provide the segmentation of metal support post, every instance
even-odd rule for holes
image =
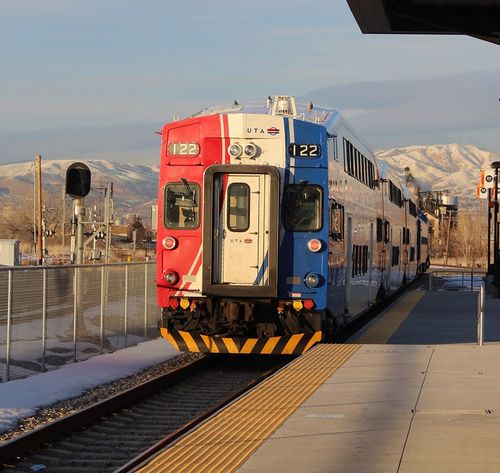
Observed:
[[[104,344],[105,322],[105,268],[103,265],[101,268],[101,282],[100,305],[100,353],[102,354],[104,350]]]
[[[434,273],[430,272],[428,274],[428,291],[431,292],[432,290],[433,274]]]
[[[484,307],[485,289],[485,285],[484,281],[480,284],[480,289],[478,297],[478,303],[477,326],[477,342],[479,346],[483,346],[484,334]]]
[[[83,199],[75,199],[75,215],[77,228],[76,241],[76,264],[83,264],[84,240],[83,229],[84,231],[84,214]]]
[[[488,189],[488,224],[487,233],[488,237],[487,242],[487,272],[491,274],[490,264],[491,266],[491,204],[490,206],[491,200],[491,189]]]
[[[73,305],[74,303],[73,312],[73,361],[76,362],[77,360],[77,329],[78,309],[79,299],[78,297],[79,283],[78,279],[79,275],[79,268],[75,267],[74,269],[73,290],[74,291],[73,298]]]
[[[44,268],[42,271],[42,362],[41,360],[42,367],[42,371],[45,372],[46,370],[45,364],[46,346],[46,336],[47,314],[47,269]]]
[[[129,266],[127,263],[125,266],[125,270],[124,293],[124,345],[126,348],[128,344],[128,340],[127,336],[128,332],[128,293],[129,271]]]
[[[7,305],[7,315],[6,338],[6,360],[4,376],[4,381],[9,381],[10,377],[10,369],[11,347],[11,336],[12,314],[12,270],[8,270],[8,282]]]
[[[147,335],[148,313],[148,263],[144,264],[144,337],[147,341]]]

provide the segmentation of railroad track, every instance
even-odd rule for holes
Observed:
[[[52,473],[102,473],[119,471],[128,471],[146,455],[150,455],[188,429],[248,390],[291,360],[284,357],[229,357],[222,355],[205,357],[190,364],[69,416],[4,444],[0,448],[0,469],[7,472],[45,471]]]

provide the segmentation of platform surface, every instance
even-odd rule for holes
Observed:
[[[417,301],[386,344],[364,344],[295,411],[237,470],[242,473],[269,471],[276,472],[407,473],[445,473],[500,472],[500,299],[486,298],[485,343],[481,348],[476,342],[477,293],[457,291],[428,292],[421,288],[424,294],[409,293],[406,297]],[[372,323],[365,331],[376,328],[381,319]]]

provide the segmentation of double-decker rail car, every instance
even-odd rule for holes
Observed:
[[[331,336],[337,328],[416,276],[428,249],[421,242],[426,221],[417,215],[415,198],[392,177],[382,177],[372,152],[336,110],[298,107],[292,96],[279,96],[262,107],[238,105],[207,109],[186,119],[163,126],[159,190],[157,288],[158,302],[163,310],[160,333],[179,350],[218,353],[301,354],[316,343]]]

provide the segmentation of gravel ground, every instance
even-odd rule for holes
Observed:
[[[186,353],[162,363],[151,367],[142,372],[129,377],[118,379],[111,382],[94,388],[84,393],[80,396],[60,401],[42,408],[34,415],[20,420],[16,428],[0,434],[0,442],[12,439],[53,421],[64,417],[70,414],[145,382],[149,380],[186,365],[204,356],[196,353]]]

